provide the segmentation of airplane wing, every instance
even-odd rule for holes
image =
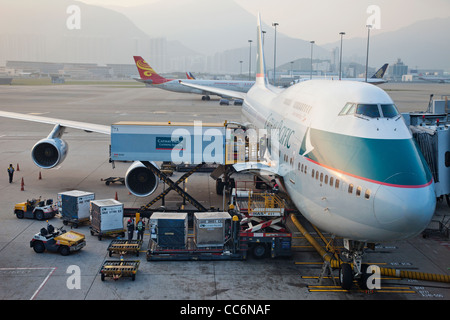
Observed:
[[[12,118],[13,119],[23,120],[42,123],[50,124],[82,130],[89,132],[93,132],[110,135],[111,131],[111,127],[110,126],[95,124],[66,120],[52,118],[32,115],[28,114],[24,114],[2,111],[0,111],[0,117]]]
[[[237,99],[245,99],[246,97],[246,93],[242,92],[235,91],[217,88],[215,87],[198,85],[184,82],[180,80],[179,81],[180,84],[185,86],[190,87],[208,92],[222,96],[229,97]]]

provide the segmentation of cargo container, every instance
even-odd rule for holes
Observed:
[[[225,239],[227,232],[231,227],[231,217],[229,213],[225,212],[195,212],[194,215],[194,240],[197,247],[223,247],[226,239]]]
[[[151,240],[149,241],[154,241],[160,248],[167,248],[182,249],[186,247],[188,231],[188,213],[183,213],[154,212],[150,218]]]
[[[90,206],[91,228],[91,235],[97,234],[100,241],[103,235],[108,235],[119,234],[124,237],[125,231],[123,217],[124,217],[123,212],[123,204],[116,200],[112,199],[107,199],[103,200],[99,200],[91,201]]]
[[[73,223],[77,227],[81,223],[85,222],[89,222],[90,214],[90,201],[95,200],[95,194],[91,192],[88,192],[76,190],[71,190],[73,191],[63,192],[58,194],[57,196],[59,211],[64,224]]]
[[[176,163],[224,163],[224,160],[226,128],[224,123],[181,122],[132,122],[128,121],[115,123],[111,127],[111,144],[110,155],[112,161],[170,161]]]

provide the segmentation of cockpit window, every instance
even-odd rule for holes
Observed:
[[[347,115],[349,110],[355,105],[352,103],[347,103],[339,114],[340,115]]]
[[[382,117],[387,118],[393,118],[399,115],[399,112],[394,104],[365,104],[347,103],[338,115],[342,116],[351,115],[357,114],[355,115],[361,115],[372,118],[378,118]]]
[[[374,104],[358,104],[356,111],[356,114],[362,115],[373,118],[379,118],[380,116],[378,105]]]
[[[382,104],[381,107],[383,115],[383,117],[390,118],[396,117],[399,113],[395,105],[391,104]]]

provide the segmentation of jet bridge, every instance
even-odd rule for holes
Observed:
[[[445,197],[450,207],[450,202],[449,198],[450,194],[450,105],[448,100],[448,96],[443,96],[439,99],[432,100],[433,94],[430,98],[429,109],[425,112],[415,112],[402,114],[413,135],[413,136],[422,152],[426,161],[430,168],[435,184],[436,197]]]

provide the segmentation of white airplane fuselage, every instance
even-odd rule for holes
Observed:
[[[377,105],[381,113],[381,105],[394,105],[393,101],[382,89],[367,83],[344,81],[311,80],[297,84],[282,91],[273,87],[254,86],[248,93],[243,105],[243,120],[261,129],[279,129],[279,172],[283,179],[286,190],[296,206],[307,219],[321,229],[344,238],[366,242],[375,242],[399,240],[412,237],[422,232],[432,218],[436,203],[433,180],[425,160],[416,147],[410,132],[400,114],[375,117],[371,117],[361,114],[339,115],[347,103]]]
[[[214,81],[210,80],[189,80],[187,79],[182,82],[190,83],[207,87],[211,87],[240,92],[246,93],[253,85],[255,81],[238,81],[218,80]],[[148,84],[148,86],[155,87],[166,90],[174,92],[186,93],[205,94],[214,94],[207,91],[197,89],[186,86],[179,83],[179,80],[171,80],[166,82],[158,84]]]

